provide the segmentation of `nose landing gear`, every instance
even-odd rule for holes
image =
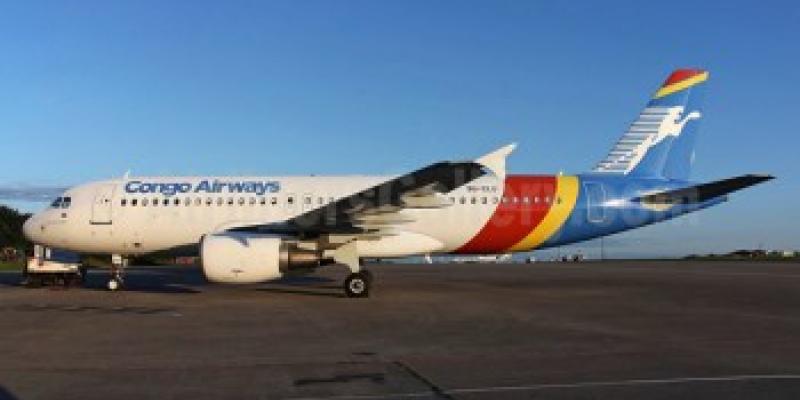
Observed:
[[[112,257],[111,275],[109,280],[106,285],[107,289],[111,291],[115,291],[119,290],[123,288],[124,280],[124,270],[128,263],[128,259],[123,256],[115,253]]]

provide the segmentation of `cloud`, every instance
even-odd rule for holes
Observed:
[[[56,186],[39,186],[17,185],[8,185],[4,186],[0,185],[0,200],[5,201],[16,201],[40,203],[50,202],[66,190],[66,187]]]

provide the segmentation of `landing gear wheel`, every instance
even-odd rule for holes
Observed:
[[[117,278],[113,278],[108,281],[107,286],[108,290],[112,291],[116,291],[120,289],[122,286],[122,282]]]
[[[344,281],[344,288],[347,296],[353,298],[365,298],[369,296],[369,292],[371,281],[370,274],[364,271],[350,274]]]

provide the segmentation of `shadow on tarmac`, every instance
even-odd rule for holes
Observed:
[[[276,281],[267,283],[266,286],[260,286],[255,290],[260,291],[284,294],[293,294],[311,296],[336,297],[347,297],[342,293],[341,286],[333,279],[324,277],[312,276],[297,276],[284,278]]]
[[[309,296],[332,297],[337,297],[342,298],[346,297],[338,286],[334,289],[327,287],[321,287],[309,288],[306,290],[302,289],[275,287],[264,287],[256,289],[258,291],[275,293],[280,294],[292,294]]]
[[[15,400],[18,398],[9,391],[4,386],[0,385],[0,400]]]
[[[124,291],[131,292],[175,294],[193,294],[202,293],[203,289],[215,285],[208,282],[199,268],[193,267],[131,267],[126,271]],[[338,281],[330,278],[314,276],[290,276],[271,282],[251,286],[254,290],[267,292],[316,296],[344,297]],[[109,277],[109,271],[105,269],[90,269],[82,287],[65,288],[58,286],[45,286],[51,290],[84,290],[107,291],[106,287]],[[0,286],[21,286],[22,276],[19,271],[0,271]]]
[[[0,286],[19,286],[21,282],[22,278],[22,274],[18,271],[0,271]],[[0,400],[2,400],[2,397],[0,397]]]

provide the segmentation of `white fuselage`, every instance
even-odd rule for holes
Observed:
[[[381,183],[391,177],[370,176],[321,177],[151,177],[131,178],[90,183],[72,188],[63,194],[63,198],[69,198],[69,203],[51,207],[35,215],[25,226],[26,235],[37,243],[82,253],[136,255],[157,252],[178,252],[195,249],[202,236],[234,227],[280,222]],[[448,206],[431,209],[406,209],[399,212],[404,222],[396,228],[396,234],[359,242],[359,254],[364,257],[389,257],[453,251],[463,245],[484,226],[500,202],[503,189],[497,178],[486,176],[441,197]]]

